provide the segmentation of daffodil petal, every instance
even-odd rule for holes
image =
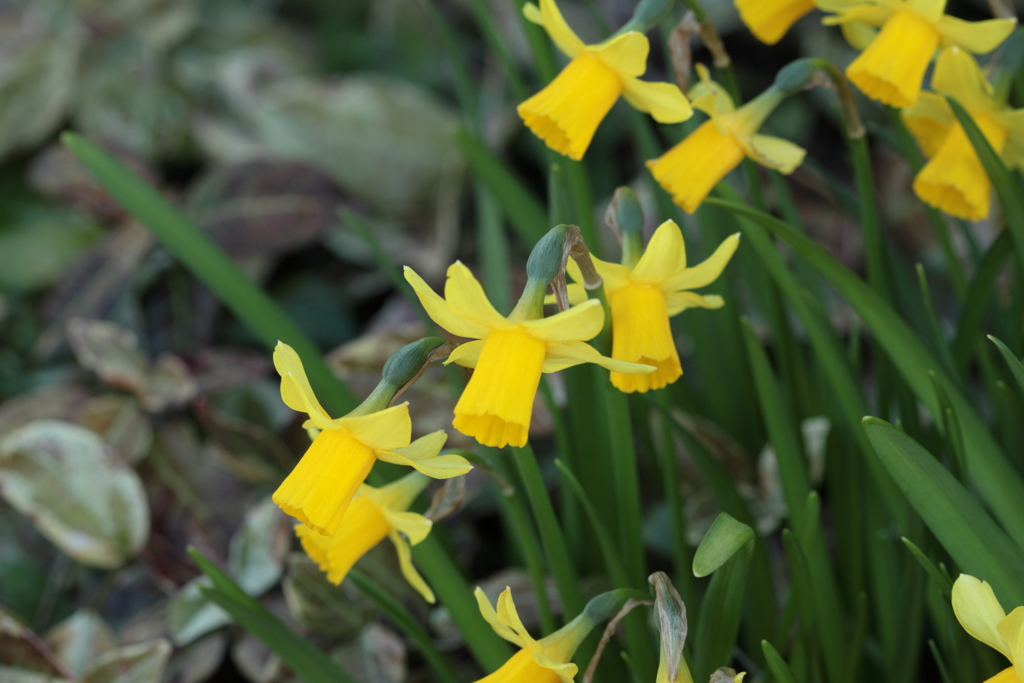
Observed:
[[[1016,25],[1016,19],[1012,18],[1002,19],[993,19],[973,22],[967,21],[944,14],[937,23],[937,29],[941,37],[943,46],[955,45],[976,54],[984,54],[990,52],[1000,45],[1012,32]]]
[[[666,294],[666,304],[667,312],[670,317],[690,308],[696,308],[715,309],[720,308],[724,305],[724,301],[721,296],[715,295],[702,295],[692,292],[674,292]]]
[[[494,309],[479,282],[467,267],[457,260],[447,270],[448,277],[445,287],[445,298],[453,313],[460,317],[477,323],[488,330],[513,329],[514,325]]]
[[[952,605],[956,618],[968,634],[1011,658],[1011,653],[997,626],[1006,616],[990,585],[970,575],[961,574],[954,584],[952,592]]]
[[[1024,672],[1024,606],[1019,606],[997,624],[997,629],[1010,653],[1009,658],[1013,664],[1019,676]]]
[[[738,247],[740,239],[740,233],[735,233],[724,240],[710,257],[694,267],[688,268],[662,283],[662,291],[671,292],[687,289],[696,289],[707,285],[713,282],[719,277]]]
[[[574,306],[582,303],[588,300],[588,294],[583,285],[576,283],[571,283],[567,285],[567,292],[570,305]],[[556,304],[557,300],[554,294],[550,294],[545,297],[544,303],[547,305]]]
[[[532,655],[535,663],[542,667],[552,670],[558,675],[561,683],[573,683],[575,677],[578,672],[578,668],[575,664],[559,662],[553,659],[541,651],[534,651]]]
[[[931,22],[937,22],[943,15],[946,5],[946,0],[907,0],[908,7]]]
[[[649,82],[630,77],[623,77],[623,95],[629,104],[638,110],[649,114],[657,121],[661,123],[677,123],[689,119],[693,113],[693,109],[686,97],[675,84],[664,82]]]
[[[464,367],[475,368],[485,343],[482,339],[470,342],[464,343],[452,350],[444,364],[446,365],[453,362]]]
[[[922,92],[915,106],[902,110],[901,118],[908,129],[915,138],[922,151],[927,158],[931,158],[936,154],[955,122],[952,111],[944,97],[936,93]]]
[[[523,330],[533,337],[548,342],[552,342],[589,340],[600,332],[604,324],[604,310],[599,300],[595,299],[588,300],[565,311],[545,318],[525,321],[521,323]]]
[[[389,534],[390,539],[394,545],[398,556],[401,572],[408,583],[429,603],[433,604],[436,599],[432,590],[420,575],[413,564],[409,545],[394,531]]]
[[[706,67],[702,64],[697,64],[695,68],[700,80],[690,90],[688,94],[692,107],[701,111],[713,117],[719,115],[730,113],[735,110],[735,105],[726,89],[720,84],[712,80]]]
[[[840,25],[853,22],[871,27],[878,27],[884,24],[892,14],[891,10],[875,4],[862,4],[841,11],[834,15],[824,17],[822,23],[826,25]]]
[[[312,423],[320,430],[336,428],[337,424],[334,420],[330,419],[319,405],[311,392],[304,391],[293,374],[289,373],[281,378],[281,394],[285,404],[297,411],[307,413]],[[293,407],[293,401],[297,407]]]
[[[316,415],[322,423],[325,420],[330,421],[330,417],[319,403],[313,391],[306,375],[300,358],[293,348],[279,340],[273,354],[273,360],[276,370],[282,378],[281,392],[283,402],[292,410],[309,413],[311,419]],[[291,382],[284,382],[284,377],[291,375]]]
[[[415,460],[419,459],[430,458],[437,456],[447,440],[447,433],[443,430],[439,430],[418,438],[407,446],[395,449],[390,449],[404,456]]]
[[[411,420],[409,415],[407,402],[376,412],[361,416],[341,418],[335,421],[338,425],[347,429],[354,438],[372,449],[391,450],[402,448],[409,446],[411,438]]]
[[[381,508],[381,511],[392,527],[406,536],[411,545],[417,545],[429,535],[433,522],[422,515],[413,512],[392,510],[387,508]]]
[[[747,147],[747,152],[754,160],[763,165],[776,170],[784,174],[790,174],[801,164],[806,154],[805,150],[796,144],[781,138],[765,135],[754,135]]]
[[[1010,167],[1024,170],[1024,108],[1010,111],[994,113],[994,117],[1007,131],[1008,135],[1002,155],[1005,162]]]
[[[525,644],[524,647],[532,646],[536,642],[529,633],[518,614],[514,601],[512,597],[510,588],[507,587],[500,595],[497,602],[497,618],[499,622],[507,626],[520,636]]]
[[[632,279],[637,282],[652,284],[659,284],[686,268],[686,255],[685,246],[682,234],[677,224],[671,220],[665,220],[654,233],[645,250],[643,255],[632,270]]]
[[[605,291],[609,293],[628,284],[631,270],[623,265],[616,263],[604,261],[591,255],[592,261],[596,270],[602,278]],[[576,264],[570,260],[570,262],[574,268]],[[578,282],[582,282],[582,277],[580,277]]]
[[[569,57],[573,58],[586,49],[585,45],[569,26],[562,15],[554,0],[540,0],[539,13],[539,22],[530,14],[526,14],[527,18],[542,25],[558,48]]]
[[[936,61],[931,83],[934,90],[951,95],[970,111],[988,111],[996,109],[999,105],[995,100],[992,88],[982,72],[975,58],[967,51],[954,46],[941,51]]]
[[[649,42],[646,36],[636,31],[630,31],[614,37],[605,42],[590,48],[593,53],[603,62],[621,75],[636,77],[642,75],[646,70],[647,60],[649,53]]]
[[[856,21],[849,21],[841,24],[840,29],[844,38],[851,47],[860,51],[864,51],[873,41],[878,34],[878,28],[868,24]]]
[[[463,475],[472,469],[472,465],[464,458],[456,454],[448,454],[425,458],[411,458],[402,454],[398,450],[392,451],[376,450],[375,454],[378,459],[393,464],[412,467],[421,473],[435,479],[448,479]]]
[[[523,639],[505,624],[499,621],[496,611],[481,588],[477,587],[474,592],[480,613],[485,620],[490,625],[497,635],[509,642],[520,647],[525,647],[525,643]],[[506,591],[510,590],[506,587]]]
[[[407,265],[404,270],[405,279],[409,282],[429,317],[440,326],[455,336],[479,339],[485,337],[489,332],[488,328],[474,321],[462,318],[455,314],[447,302],[439,295],[414,271]]]
[[[587,343],[579,341],[568,341],[564,342],[552,342],[547,344],[543,372],[553,372],[584,363],[594,363],[611,371],[626,374],[647,374],[652,372],[656,369],[651,366],[625,362],[617,360],[604,356]]]

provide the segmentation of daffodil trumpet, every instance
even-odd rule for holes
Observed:
[[[596,45],[586,45],[571,29],[561,14],[554,0],[540,0],[540,6],[528,2],[523,9],[525,17],[530,21],[543,27],[556,45],[571,61],[554,80],[538,93],[520,104],[517,110],[526,125],[552,149],[574,160],[582,159],[599,125],[621,95],[636,109],[648,113],[660,123],[682,122],[693,114],[690,105],[676,84],[656,83],[638,80],[645,73],[650,41],[640,32],[628,31]]]
[[[710,117],[686,138],[657,159],[645,162],[655,179],[685,212],[694,213],[715,185],[740,164],[745,157],[785,174],[792,173],[803,160],[806,151],[787,140],[757,133],[763,123],[788,94],[786,90],[774,85],[753,100],[738,108],[721,85],[711,81],[706,67],[698,64],[696,68],[702,81],[689,92],[693,106]]]
[[[581,614],[557,631],[539,640],[532,638],[519,616],[508,587],[498,597],[496,608],[492,606],[483,590],[477,587],[475,595],[481,614],[499,636],[520,648],[503,666],[493,673],[477,681],[477,683],[573,683],[579,668],[570,661],[582,641],[597,624],[610,618],[631,598],[647,598],[642,593],[627,589],[618,589],[601,594],[591,600]]]
[[[795,23],[815,8],[814,0],[735,0],[735,6],[742,21],[756,38],[769,46],[778,43]]]
[[[987,683],[1024,683],[1024,606],[1018,606],[1007,616],[989,584],[969,575],[961,574],[952,587],[952,605],[956,618],[968,634],[1003,654],[1010,661],[1010,666],[989,679]]]
[[[396,549],[401,571],[408,582],[431,604],[435,601],[434,594],[412,564],[410,545],[414,546],[426,538],[432,527],[432,521],[422,515],[407,511],[409,506],[430,482],[430,478],[418,472],[413,472],[379,489],[363,484],[357,492],[342,519],[339,531],[332,537],[325,536],[305,525],[297,525],[295,530],[307,555],[324,571],[332,584],[339,585],[354,564],[364,555],[386,538],[390,539]]]
[[[654,366],[657,370],[648,374],[628,374],[612,371],[610,376],[613,385],[625,393],[644,392],[665,387],[681,377],[682,368],[670,326],[670,318],[689,308],[717,309],[725,304],[720,296],[699,294],[690,290],[701,288],[715,281],[727,265],[739,244],[739,233],[729,236],[706,261],[688,268],[685,246],[681,231],[675,221],[667,220],[655,231],[645,251],[631,245],[641,245],[639,232],[623,231],[623,264],[617,264],[590,257],[603,280],[612,320],[612,358],[618,361]],[[578,268],[570,261],[566,272],[578,283],[569,286],[569,303],[579,304],[588,297]]]
[[[911,107],[917,103],[925,73],[937,49],[956,47],[979,55],[992,51],[1009,36],[1016,24],[1016,19],[996,19],[974,22],[965,21],[945,14],[946,0],[868,0],[861,3],[835,3],[834,14],[825,18],[823,23],[842,25],[848,39],[863,52],[846,69],[846,76],[868,97],[897,108]]]
[[[435,293],[425,281],[409,267],[405,267],[405,278],[413,288],[429,316],[452,335],[475,340],[459,345],[445,361],[475,369],[455,408],[454,428],[483,444],[492,447],[523,446],[527,443],[534,401],[542,373],[550,373],[583,363],[595,363],[610,370],[625,374],[654,372],[654,367],[624,362],[604,356],[587,343],[601,331],[605,321],[604,310],[599,301],[590,300],[550,317],[543,317],[543,301],[546,288],[560,269],[567,227],[559,226],[548,233],[535,247],[527,263],[528,282],[514,310],[506,317],[497,312],[487,298],[479,282],[460,261],[448,268],[444,299]]]
[[[993,149],[1010,168],[1024,168],[1024,110],[1013,110],[998,96],[973,57],[966,51],[953,47],[943,51],[937,60],[932,78],[932,87],[936,92],[922,92],[916,105],[900,112],[904,123],[916,139],[928,161],[915,177],[913,187],[915,194],[927,204],[956,217],[968,220],[980,220],[989,216],[991,202],[992,184],[982,164],[944,95],[952,96],[966,109]]]
[[[446,440],[445,431],[437,431],[411,442],[412,427],[407,403],[387,407],[393,397],[418,371],[420,366],[407,361],[420,357],[423,347],[435,347],[445,340],[434,338],[403,347],[393,357],[402,360],[385,367],[384,378],[368,399],[348,415],[332,419],[320,404],[312,390],[299,357],[290,346],[279,341],[273,356],[275,367],[281,378],[282,401],[291,409],[309,415],[304,425],[314,438],[312,443],[299,462],[274,493],[273,500],[286,512],[317,533],[330,537],[336,535],[351,502],[377,460],[412,467],[430,477],[441,479],[459,476],[473,468],[463,457],[454,454],[438,455]]]

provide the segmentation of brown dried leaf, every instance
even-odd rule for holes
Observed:
[[[84,609],[76,612],[66,619],[52,628],[45,636],[45,641],[54,653],[62,661],[68,672],[76,678],[81,678],[99,656],[115,647],[117,643],[114,633],[97,613]]]
[[[129,396],[113,394],[105,394],[91,399],[74,411],[72,419],[78,424],[98,434],[130,465],[135,465],[147,455],[153,443],[153,431],[148,419],[142,412],[136,400]]]

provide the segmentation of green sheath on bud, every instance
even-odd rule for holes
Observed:
[[[642,233],[644,218],[642,207],[634,192],[627,185],[617,188],[605,214],[605,221],[611,228],[617,232],[622,241],[622,264],[632,268],[640,258],[643,252]]]
[[[355,416],[369,414],[386,409],[397,394],[420,374],[438,348],[447,343],[445,339],[438,337],[426,337],[406,345],[394,352],[384,364],[381,381],[366,399],[349,416]]]
[[[777,74],[772,87],[779,89],[787,96],[795,94],[811,85],[815,75],[821,69],[814,59],[799,59],[782,68]]]

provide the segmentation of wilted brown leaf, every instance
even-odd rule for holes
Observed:
[[[165,640],[158,640],[127,646],[106,652],[97,659],[86,675],[82,678],[81,683],[159,683],[172,649],[171,644]]]
[[[148,454],[153,442],[153,432],[147,416],[143,414],[136,400],[129,396],[113,394],[105,394],[92,398],[74,411],[73,420],[78,424],[100,435],[106,443],[112,446],[125,462],[132,465],[136,464]]]
[[[117,643],[114,633],[98,614],[90,610],[84,609],[76,612],[52,628],[45,636],[45,641],[54,653],[62,661],[68,672],[76,678],[81,678],[99,656],[115,647]]]

